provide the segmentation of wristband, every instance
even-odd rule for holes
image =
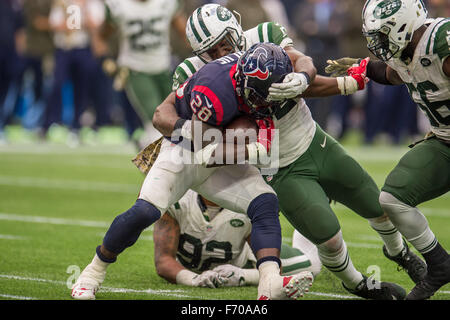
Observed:
[[[179,271],[176,276],[176,283],[179,284],[191,286],[193,286],[192,280],[197,274],[193,272],[186,269],[182,269],[184,270]]]
[[[308,73],[304,72],[300,72],[301,75],[302,73],[305,77],[307,81],[308,86],[310,83],[310,77]]]

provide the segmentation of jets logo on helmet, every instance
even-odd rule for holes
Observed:
[[[220,6],[218,7],[217,8],[217,15],[220,21],[226,21],[232,18],[232,15],[230,11],[224,7]]]
[[[261,80],[266,80],[269,76],[269,71],[266,65],[262,65],[261,60],[267,60],[268,54],[265,48],[259,47],[254,50],[249,56],[241,60],[242,68],[244,74],[249,77],[255,77]]]
[[[391,1],[384,1],[378,4],[375,9],[373,13],[376,18],[384,19],[389,17],[394,14],[400,9],[402,4],[401,0],[395,0]]]

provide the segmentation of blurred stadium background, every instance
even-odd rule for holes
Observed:
[[[113,59],[117,56],[116,44],[112,38],[107,51],[99,56],[95,49],[99,44],[90,39],[80,65],[85,66],[87,90],[83,99],[76,96],[77,77],[61,83],[55,83],[55,46],[48,18],[55,0],[0,0],[0,299],[70,299],[66,285],[77,266],[84,267],[115,215],[126,209],[136,196],[143,178],[130,161],[137,150],[136,142],[143,133],[143,126],[123,91],[114,89],[114,80],[103,68],[105,60]],[[320,125],[347,147],[349,151],[372,175],[379,186],[412,141],[420,138],[429,130],[427,121],[410,99],[405,86],[387,87],[370,82],[367,89],[352,96],[314,99],[308,101],[313,116]],[[313,58],[319,74],[323,74],[327,59],[345,56],[364,57],[369,54],[361,33],[361,12],[364,0],[229,0],[220,1],[180,0],[184,14],[188,17],[196,7],[208,2],[217,2],[241,13],[244,30],[266,21],[276,21],[285,26],[297,49]],[[103,298],[118,299],[255,299],[256,288],[214,290],[195,288],[183,288],[168,284],[155,274],[152,257],[151,230],[147,230],[136,245],[120,257],[121,263],[112,267],[104,286]],[[364,221],[341,206],[335,205],[354,262],[362,271],[374,265],[381,267],[383,280],[395,281],[411,290],[413,284],[382,256],[381,245]],[[449,248],[450,199],[447,195],[424,204],[422,209],[443,245]],[[349,298],[335,279],[324,269],[308,299]],[[174,31],[171,40],[171,64],[173,68],[192,53]],[[450,2],[446,0],[426,0],[430,17],[450,17]],[[289,241],[293,228],[283,219],[283,237]],[[448,284],[435,296],[439,299],[450,299],[450,288]],[[56,103],[51,94],[57,87],[62,103]],[[82,100],[81,110],[75,111],[74,105]],[[78,4],[98,0],[72,0]]]

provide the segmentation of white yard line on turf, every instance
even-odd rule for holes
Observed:
[[[143,290],[123,288],[101,287],[100,292],[125,293],[148,294],[160,295],[165,296],[171,296],[183,298],[208,299],[200,296],[193,296],[186,294],[180,294],[182,293],[186,293],[186,291],[181,289],[171,290],[157,290],[147,289]],[[14,275],[0,274],[0,278],[12,280],[37,282],[48,283],[59,285],[68,285],[65,281],[52,280],[37,278],[25,277]]]
[[[12,235],[0,234],[0,239],[11,240],[24,240],[28,239],[27,237],[19,236]]]
[[[111,224],[111,222],[72,219],[60,218],[47,217],[28,215],[5,213],[0,212],[0,220],[11,221],[16,221],[34,223],[50,224],[59,225],[69,225],[76,226],[87,227],[108,228]],[[143,231],[144,232],[153,231],[153,225]]]
[[[118,145],[112,145],[82,146],[77,148],[73,148],[63,145],[41,144],[12,144],[8,145],[0,146],[0,153],[17,154],[35,154],[58,155],[68,155],[72,154],[77,155],[116,155],[133,156],[137,153],[134,144]]]
[[[20,300],[38,300],[38,298],[29,297],[21,296],[12,295],[6,294],[1,294],[0,292],[0,297],[4,298]]]
[[[140,187],[138,183],[134,184],[115,183],[107,182],[100,182],[77,180],[55,179],[51,179],[31,177],[5,176],[0,176],[0,185],[14,186],[38,188],[64,189],[69,190],[90,191],[109,192],[113,192],[131,194],[138,194]]]

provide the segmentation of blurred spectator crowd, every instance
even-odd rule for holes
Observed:
[[[142,132],[143,125],[122,89],[114,84],[114,77],[107,73],[115,65],[110,63],[117,57],[117,37],[113,37],[106,44],[93,35],[106,18],[103,0],[0,0],[0,143],[8,141],[7,129],[9,125],[20,125],[33,139],[55,141],[64,137],[64,142],[72,146],[82,143],[95,143],[99,132],[105,128],[117,127],[124,128],[128,139],[132,141]],[[312,57],[319,73],[325,75],[326,60],[342,57],[365,57],[369,55],[361,30],[361,12],[365,0],[223,0],[219,1],[181,0],[183,11],[187,17],[199,6],[209,2],[219,3],[239,12],[242,26],[246,30],[266,21],[275,21],[285,26],[297,49]],[[364,143],[372,143],[381,135],[386,136],[389,142],[397,144],[407,141],[426,130],[426,124],[409,96],[405,86],[382,86],[369,81],[367,89],[352,95],[307,100],[314,118],[324,128],[338,139],[343,139],[350,130],[355,129],[361,133]],[[173,69],[184,59],[192,54],[185,41],[180,41],[179,34],[172,31],[171,42],[171,59]],[[429,17],[448,17],[450,13],[450,2],[446,0],[427,0]],[[80,7],[83,19],[79,28],[68,31],[67,26],[81,21],[67,21],[67,8],[71,3]]]

